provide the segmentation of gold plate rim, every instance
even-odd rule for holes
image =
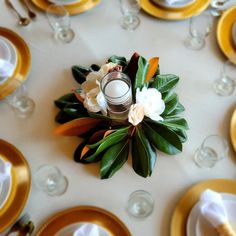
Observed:
[[[51,236],[53,235],[66,226],[78,222],[87,222],[94,223],[99,225],[109,232],[113,236],[119,235],[126,236],[132,236],[128,229],[122,221],[116,216],[110,212],[101,208],[93,206],[78,206],[76,207],[70,208],[57,213],[46,222],[39,230],[36,234],[36,236]],[[96,218],[100,215],[100,219]]]
[[[186,229],[187,219],[190,212],[193,206],[198,202],[200,195],[202,191],[208,188],[209,188],[215,191],[234,194],[236,195],[236,181],[228,179],[211,179],[209,180],[203,181],[194,185],[187,190],[181,198],[177,204],[172,215],[171,222],[170,231],[170,235],[173,236],[181,236],[186,235]]]
[[[81,0],[81,1],[74,3],[72,3],[68,5],[64,5],[64,6],[69,13],[70,15],[74,15],[82,13],[87,11],[91,9],[100,3],[101,0]],[[51,4],[48,0],[31,0],[32,3],[36,6],[43,11],[46,11],[47,7]]]
[[[235,152],[236,152],[236,107],[235,110],[233,112],[230,123],[230,134],[231,142]]]
[[[167,20],[183,20],[199,14],[206,9],[209,5],[211,1],[212,0],[197,0],[193,3],[190,5],[183,8],[174,9],[170,9],[162,7],[159,7],[150,0],[140,0],[140,5],[143,10],[152,16]]]
[[[236,48],[234,45],[232,37],[232,26],[235,21],[236,21],[236,6],[234,6],[226,10],[220,18],[217,27],[217,41],[220,48],[223,53],[232,63],[236,64]]]
[[[4,231],[17,220],[25,206],[27,201],[29,197],[31,186],[31,175],[29,166],[26,160],[23,155],[16,147],[4,140],[0,138],[0,155],[2,155],[4,159],[8,160],[12,165],[13,178],[12,183],[12,188],[11,192],[7,201],[1,210],[0,213],[1,218],[0,223],[0,232]]]
[[[6,82],[1,85],[0,86],[0,92],[1,90],[0,96],[0,100],[4,98],[13,92],[26,80],[30,70],[31,64],[31,56],[29,48],[23,38],[15,32],[9,29],[4,27],[0,27],[0,36],[2,36],[6,38],[15,46],[17,53],[18,59],[16,68],[13,74]],[[23,64],[24,61],[24,66]]]

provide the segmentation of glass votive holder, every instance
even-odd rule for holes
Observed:
[[[106,100],[108,107],[108,111],[109,115],[113,118],[120,119],[126,119],[128,115],[129,110],[132,103],[132,90],[130,78],[125,74],[121,72],[116,71],[112,71],[114,72],[109,73],[105,76],[102,78],[100,86],[101,86],[101,90]]]
[[[142,190],[137,190],[130,194],[128,201],[126,205],[126,210],[130,216],[141,219],[148,217],[153,212],[154,208],[154,201],[150,193],[146,191]]]
[[[46,193],[47,195],[52,196],[58,196],[63,194],[67,191],[68,183],[67,179],[56,166],[50,165],[41,165],[37,170],[34,176],[34,179],[36,187]]]
[[[194,160],[197,165],[202,168],[211,168],[220,160],[226,157],[227,153],[228,153],[229,147],[228,143],[225,139],[220,136],[216,135],[211,135],[207,137],[206,137],[201,145],[196,151],[194,156]]]

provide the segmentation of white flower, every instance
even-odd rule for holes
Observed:
[[[144,116],[144,106],[141,104],[132,104],[129,111],[128,116],[128,121],[135,126],[137,125],[143,120]]]
[[[154,88],[150,88],[142,87],[144,88],[140,91],[139,87],[138,89],[137,87],[136,94],[136,103],[139,103],[143,105],[144,109],[144,113],[145,115],[153,120],[158,121],[163,120],[163,118],[159,115],[162,114],[165,109],[165,104],[163,100],[162,101],[162,96],[160,92],[156,89]]]
[[[101,67],[99,71],[95,72],[91,72],[87,75],[86,80],[81,86],[82,90],[80,94],[81,96],[84,100],[84,106],[88,111],[93,112],[97,112],[101,111],[103,114],[107,114],[107,104],[103,95],[100,89],[100,82],[105,75],[113,68],[118,65],[114,63],[107,63]]]

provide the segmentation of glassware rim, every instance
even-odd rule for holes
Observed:
[[[51,4],[47,7],[46,12],[47,16],[52,15],[50,14],[55,14],[57,13],[54,8],[54,10],[52,9],[55,7],[59,7],[60,11],[62,9],[64,12],[66,14],[61,17],[69,16],[69,13],[63,4],[57,3],[53,3]]]

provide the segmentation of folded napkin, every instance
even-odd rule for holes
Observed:
[[[77,229],[74,233],[73,236],[97,236],[101,235],[99,233],[99,227],[97,225],[88,223],[89,224],[84,224]]]
[[[10,62],[0,58],[0,78],[1,76],[3,78],[12,76],[14,71],[14,64],[13,66]],[[0,79],[1,81],[1,78]]]
[[[209,189],[207,189],[201,194],[200,201],[200,209],[201,213],[210,223],[217,231],[219,235],[224,236],[236,236],[236,233],[228,221],[228,218],[226,210],[224,206],[222,198],[220,194],[216,192]]]
[[[11,175],[11,164],[9,162],[5,162],[3,161],[1,162],[0,163],[0,183],[2,182],[6,179]]]

